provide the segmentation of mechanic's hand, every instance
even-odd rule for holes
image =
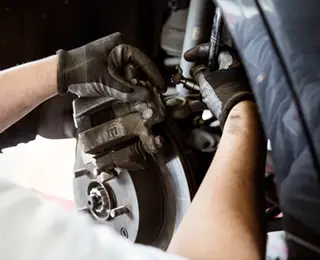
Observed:
[[[191,70],[191,74],[199,86],[203,101],[215,116],[219,119],[221,128],[223,128],[229,113],[236,104],[244,100],[254,100],[253,95],[251,91],[244,71],[235,56],[228,51],[222,51],[219,55],[218,59],[219,65],[219,70],[215,71],[212,71],[203,65],[197,65]],[[203,62],[208,60],[209,47],[209,43],[199,45],[189,50],[184,54],[184,58],[188,61],[197,62]]]
[[[140,50],[132,46],[124,44],[122,33],[115,33],[73,50],[67,52],[62,50],[58,51],[59,58],[58,79],[58,89],[60,94],[64,94],[68,90],[81,97],[88,97],[109,96],[124,101],[144,101],[148,100],[150,92],[146,87],[131,84],[130,79],[126,78],[125,68],[130,67],[134,68],[131,74],[137,71],[145,75],[147,81],[156,88],[158,92],[165,92],[165,85],[163,79],[153,62]]]

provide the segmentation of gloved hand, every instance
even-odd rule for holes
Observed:
[[[133,67],[134,71],[138,71],[146,76],[146,80],[150,82],[156,88],[158,92],[165,92],[165,86],[164,81],[153,62],[140,50],[132,46],[124,44],[122,33],[115,33],[70,51],[59,50],[57,53],[59,57],[58,74],[58,90],[60,94],[65,94],[68,90],[81,97],[87,97],[110,96],[125,102],[130,101],[147,101],[149,97],[150,91],[145,87],[138,85],[133,85],[130,81],[130,79],[126,79],[125,71],[126,67]]]
[[[191,69],[191,74],[199,86],[203,101],[220,122],[221,129],[223,128],[229,113],[236,104],[244,100],[254,100],[249,84],[246,78],[245,73],[235,56],[228,51],[222,51],[219,55],[218,61],[219,63],[219,70],[215,71],[212,71],[203,65],[198,65]],[[209,44],[201,44],[189,50],[184,54],[184,58],[188,61],[195,62],[200,62],[207,61],[209,50]]]

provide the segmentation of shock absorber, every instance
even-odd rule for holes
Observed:
[[[186,29],[184,41],[182,50],[182,54],[201,43],[207,42],[210,36],[214,6],[213,5],[212,0],[191,0],[189,10]],[[180,66],[183,72],[183,77],[188,78],[190,70],[194,64],[186,61],[182,55]],[[185,88],[183,84],[177,84],[177,91],[182,95],[189,93],[189,91]]]

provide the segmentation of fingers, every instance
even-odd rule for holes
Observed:
[[[187,61],[200,63],[204,63],[204,64],[208,62],[208,58],[210,45],[209,43],[204,43],[199,45],[189,50],[184,53],[184,57]]]
[[[199,64],[207,64],[209,55],[210,43],[204,43],[199,45],[189,50],[184,53],[184,57],[187,61],[191,62],[195,62]],[[229,52],[232,56],[236,56],[237,54],[235,50],[228,46],[223,44],[220,44],[219,49],[220,52],[225,51]]]
[[[166,86],[162,77],[160,73],[153,62],[141,51],[139,49],[129,45],[123,44],[117,46],[110,52],[108,60],[108,71],[111,76],[117,81],[127,87],[132,88],[137,88],[137,86],[134,86],[129,82],[122,77],[121,72],[126,65],[132,64],[145,73],[149,80],[156,88],[161,93],[166,91]]]

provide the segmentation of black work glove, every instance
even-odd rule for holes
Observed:
[[[203,101],[220,122],[221,129],[223,128],[229,113],[236,104],[244,100],[254,100],[251,90],[244,71],[235,56],[235,55],[226,50],[220,53],[218,58],[219,66],[219,70],[215,71],[212,71],[203,65],[197,65],[191,70],[191,74],[199,86]],[[189,50],[184,54],[184,58],[188,61],[197,62],[207,62],[209,50],[209,43],[199,45]]]
[[[141,75],[144,74],[146,80],[160,92],[165,92],[165,85],[162,77],[153,62],[140,50],[132,46],[124,44],[122,33],[116,33],[102,38],[78,48],[70,51],[58,50],[59,59],[58,74],[58,90],[60,94],[65,94],[68,90],[81,97],[88,97],[109,96],[124,101],[148,101],[150,93],[148,89],[138,84],[134,86],[126,76],[125,69],[130,66]]]

